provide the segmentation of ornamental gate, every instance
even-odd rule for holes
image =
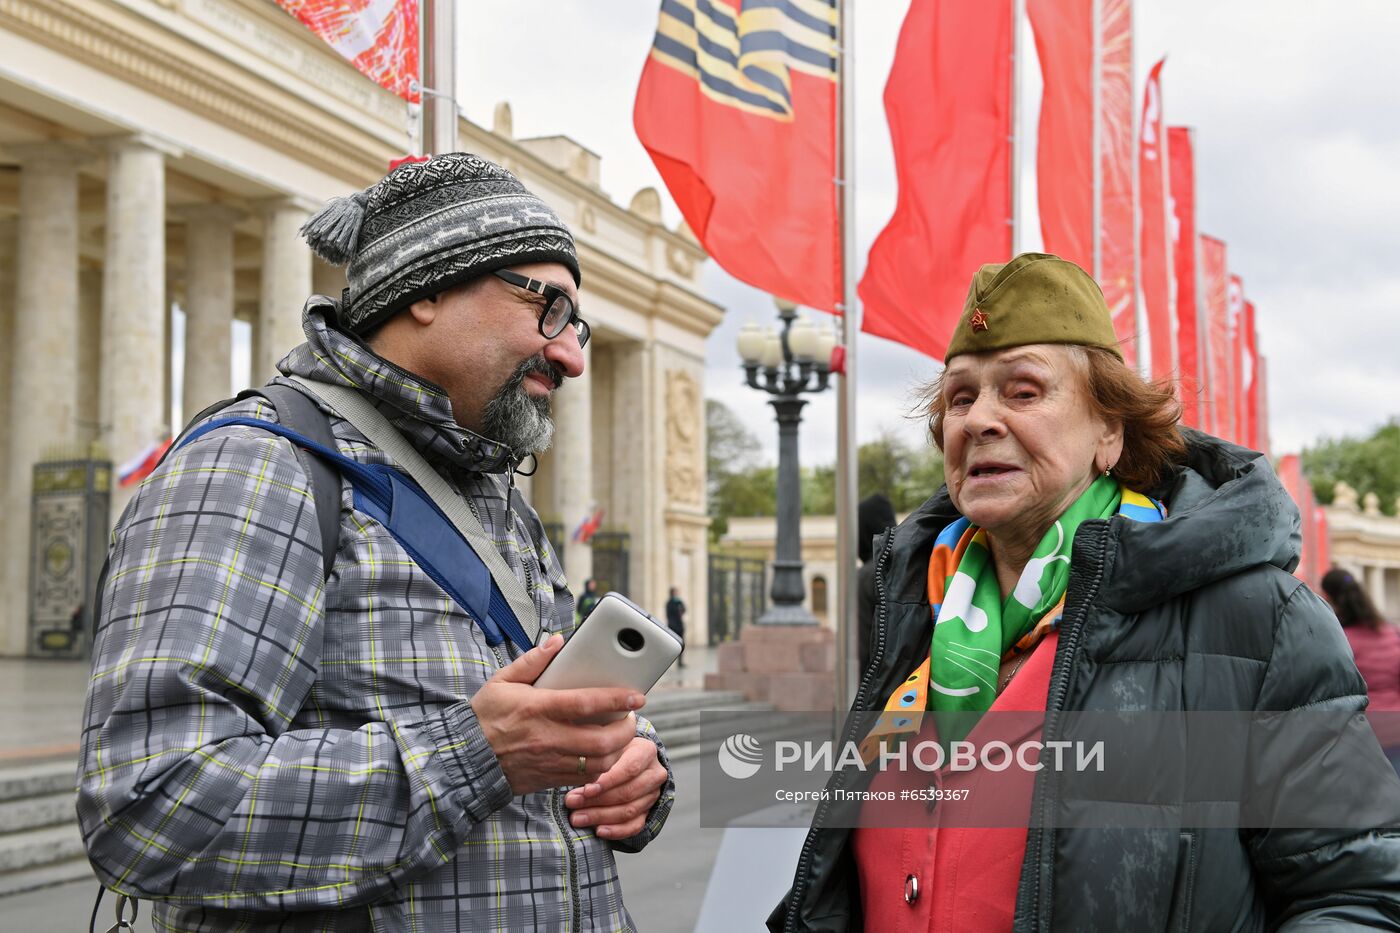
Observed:
[[[33,468],[28,653],[35,657],[84,658],[90,653],[95,608],[92,604],[107,547],[111,464],[103,461],[73,459],[37,463]]]
[[[708,585],[709,643],[712,647],[723,641],[736,639],[744,626],[751,624],[762,614],[765,605],[766,581],[766,565],[764,559],[737,557],[711,553],[708,557]]]

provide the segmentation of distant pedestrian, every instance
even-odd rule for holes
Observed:
[[[685,640],[685,632],[684,617],[686,610],[685,604],[679,597],[677,588],[673,587],[669,590],[670,595],[665,607],[668,627],[677,635],[682,644],[682,651],[677,664],[678,668],[684,668],[683,655]]]
[[[601,598],[597,590],[597,583],[595,579],[589,578],[585,581],[584,590],[578,601],[577,607],[578,621],[580,622],[586,618],[596,606]]]
[[[1352,574],[1335,566],[1322,577],[1321,587],[1342,626],[1353,653],[1356,666],[1366,683],[1369,697],[1368,713],[1383,715],[1371,717],[1371,722],[1388,757],[1400,773],[1400,629],[1384,620],[1365,590]]]

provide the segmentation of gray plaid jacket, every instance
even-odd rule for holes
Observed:
[[[87,848],[99,878],[115,890],[154,901],[154,925],[160,930],[631,930],[614,862],[614,850],[637,851],[656,835],[673,805],[674,783],[669,778],[642,834],[611,844],[570,826],[560,790],[514,797],[467,701],[503,662],[474,623],[409,557],[383,526],[352,507],[351,487],[343,484],[339,549],[331,578],[325,581],[312,494],[289,442],[250,426],[215,430],[178,450],[139,488],[114,530],[82,735],[78,811]],[[303,318],[308,340],[282,360],[281,372],[358,386],[467,500],[537,604],[544,630],[570,632],[574,602],[537,516],[517,493],[506,510],[508,451],[456,425],[442,391],[388,363],[326,324],[326,307],[309,304]],[[331,427],[341,452],[368,463],[390,462],[347,422],[332,414]],[[266,402],[251,398],[219,413],[276,419]],[[638,717],[638,730],[665,751],[649,723]]]

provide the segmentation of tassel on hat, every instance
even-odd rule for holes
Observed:
[[[368,194],[368,190],[333,199],[300,228],[300,232],[314,253],[328,263],[339,266],[347,265],[353,257],[359,234],[365,215]]]

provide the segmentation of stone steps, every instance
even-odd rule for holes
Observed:
[[[74,807],[75,799],[76,763],[71,760],[53,760],[0,767],[0,896],[92,877],[77,823]]]

